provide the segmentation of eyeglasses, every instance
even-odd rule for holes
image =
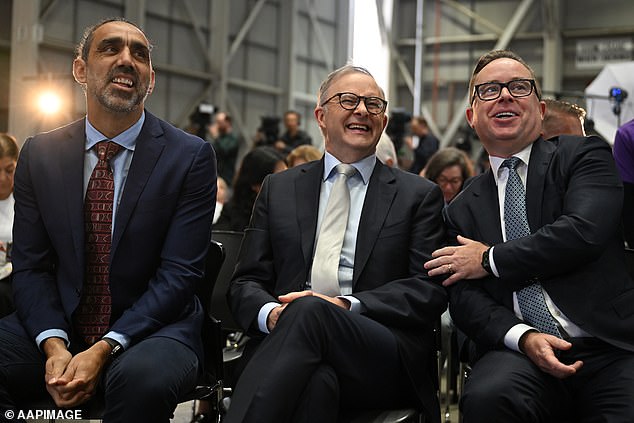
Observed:
[[[342,93],[337,93],[321,104],[322,107],[335,98],[338,97],[339,103],[341,107],[347,110],[355,110],[358,106],[361,100],[363,100],[366,109],[369,113],[377,115],[385,111],[387,106],[387,101],[378,97],[371,97],[359,96],[353,93],[344,92]]]
[[[495,82],[491,82],[475,85],[475,92],[480,100],[485,101],[490,101],[498,99],[501,95],[502,89],[506,87],[511,95],[516,98],[526,97],[532,94],[532,93],[535,88],[535,81],[531,79],[517,79],[505,83]],[[475,95],[471,102],[475,99]]]
[[[448,184],[451,185],[457,185],[462,184],[463,180],[464,179],[460,177],[456,178],[450,178],[452,179],[446,178],[441,176],[436,179],[436,182],[439,186]]]

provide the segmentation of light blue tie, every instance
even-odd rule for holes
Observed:
[[[504,161],[501,166],[509,169],[509,174],[505,192],[504,212],[506,237],[507,241],[530,235],[530,231],[527,219],[524,187],[516,169],[521,162],[520,158],[512,157]],[[562,338],[555,321],[546,305],[541,285],[537,282],[517,292],[518,304],[524,320],[542,332],[550,334]]]

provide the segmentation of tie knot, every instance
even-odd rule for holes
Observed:
[[[510,169],[517,169],[517,168],[521,162],[521,159],[517,157],[512,157],[503,161],[502,165],[500,166],[505,167],[506,167]]]
[[[112,141],[102,141],[97,143],[94,147],[98,155],[99,160],[106,161],[110,160],[121,150],[122,146]]]
[[[351,165],[350,164],[340,163],[335,167],[335,171],[339,174],[343,174],[347,177],[349,177],[355,174],[356,173],[356,169]]]

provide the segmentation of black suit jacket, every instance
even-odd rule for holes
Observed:
[[[495,246],[493,257],[501,278],[490,277],[479,280],[458,282],[450,290],[450,311],[457,326],[476,342],[480,354],[492,348],[503,348],[503,337],[512,326],[521,322],[513,312],[512,293],[536,281],[540,282],[563,313],[585,331],[616,346],[634,351],[634,284],[628,275],[624,263],[623,244],[619,230],[622,201],[622,188],[608,144],[596,137],[561,136],[547,142],[540,138],[534,142],[529,161],[526,192],[527,212],[531,235],[503,243],[496,185],[491,171],[476,177],[446,209],[445,214],[449,238],[454,241],[457,234]]]
[[[443,205],[442,193],[437,186],[419,176],[388,168],[377,160],[366,194],[358,231],[353,278],[353,295],[361,301],[364,314],[392,330],[398,340],[401,356],[423,405],[438,419],[438,408],[430,359],[434,346],[432,330],[446,304],[447,298],[445,289],[426,275],[422,265],[445,238],[441,212]],[[229,301],[237,322],[254,334],[258,334],[257,315],[263,304],[277,301],[276,297],[289,292],[304,290],[311,267],[315,240],[321,181],[325,164],[322,159],[267,177],[256,202],[250,227],[246,229],[239,259],[229,293]]]
[[[209,243],[215,196],[215,157],[209,144],[176,128],[146,112],[145,121],[137,140],[135,150],[116,215],[110,258],[110,285],[112,300],[111,329],[130,336],[132,344],[150,336],[162,336],[175,339],[189,346],[201,357],[202,347],[200,336],[203,313],[201,305],[194,295],[194,289],[204,270],[204,260]],[[80,300],[85,268],[84,261],[83,185],[85,140],[85,120],[81,119],[67,126],[28,139],[22,148],[15,176],[16,205],[13,252],[15,305],[18,312],[0,321],[0,327],[32,339],[46,329],[63,329],[72,337],[72,315]]]

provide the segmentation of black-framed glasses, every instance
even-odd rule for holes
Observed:
[[[341,107],[347,110],[355,110],[359,105],[361,100],[363,100],[366,110],[372,114],[379,114],[385,111],[387,106],[387,101],[379,97],[372,97],[359,96],[353,93],[343,92],[334,95],[321,104],[322,107],[335,98],[338,97],[339,103]]]
[[[532,93],[535,88],[535,81],[532,79],[516,79],[506,83],[494,82],[489,82],[476,85],[474,90],[480,100],[485,101],[490,101],[498,99],[501,95],[502,89],[506,87],[511,95],[516,98],[526,97],[532,94]],[[474,95],[472,102],[475,97]]]

